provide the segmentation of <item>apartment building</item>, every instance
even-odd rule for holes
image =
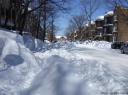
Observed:
[[[84,35],[84,40],[102,40],[110,42],[121,41],[126,42],[124,41],[128,41],[128,9],[121,7],[118,6],[112,11],[107,12],[104,16],[100,16],[96,18],[95,22],[91,23],[91,26],[90,24],[86,24],[84,32],[82,32],[82,35]],[[74,35],[78,33],[74,33],[73,35],[72,33],[72,37],[74,37],[74,39],[76,39],[75,37],[77,37],[77,35]]]
[[[95,35],[94,40],[103,40],[103,36],[104,26],[104,16],[100,16],[98,17],[97,17],[95,22],[96,26],[95,31]]]
[[[101,19],[101,16],[96,18],[96,22],[95,20],[96,25],[95,40],[103,40],[111,42],[118,41],[124,41],[122,42],[128,41],[128,9],[126,9],[118,6],[113,10],[115,11],[111,11],[107,12]],[[104,20],[103,18],[104,16]]]

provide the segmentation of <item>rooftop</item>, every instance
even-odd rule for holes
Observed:
[[[109,11],[104,15],[107,16],[115,14],[114,13],[114,11]]]
[[[66,38],[66,36],[62,36],[56,35],[56,38],[59,39],[63,37],[64,38]]]
[[[104,16],[99,16],[95,19],[98,20],[104,20]]]

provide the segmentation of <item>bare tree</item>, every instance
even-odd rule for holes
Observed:
[[[56,12],[52,11],[54,12],[51,12],[48,20],[48,27],[47,25],[48,30],[47,33],[49,37],[48,36],[49,41],[53,42],[54,40],[55,42],[55,34],[57,31],[57,26],[55,24],[57,16]]]
[[[81,2],[82,8],[84,13],[87,18],[88,22],[88,24],[91,28],[91,24],[93,24],[91,22],[93,21],[93,17],[96,11],[97,11],[101,4],[101,0],[81,0]],[[90,32],[92,32],[90,27],[90,31],[89,29],[88,31],[90,35],[94,34]],[[93,38],[92,36],[91,38]]]
[[[86,17],[87,17],[87,18],[89,22],[90,25],[93,18],[94,13],[95,13],[100,6],[101,2],[100,0],[81,0],[81,4]]]
[[[78,40],[82,40],[83,38],[84,32],[83,34],[84,30],[83,32],[85,25],[86,21],[87,21],[84,15],[80,15],[78,16],[73,16],[71,20],[70,21],[69,28],[68,26],[67,31],[69,31],[69,33],[75,32],[74,33],[75,39]]]
[[[118,11],[118,13],[122,14],[123,18],[124,16],[125,21],[128,21],[128,10],[127,12],[128,4],[128,0],[104,0],[105,2],[105,3],[109,9],[113,10]]]
[[[69,5],[69,0],[0,0],[0,23],[1,23],[2,19],[1,21],[2,16],[1,14],[3,14],[5,18],[4,23],[6,27],[9,21],[10,15],[10,14],[12,15],[13,13],[13,21],[14,27],[20,32],[18,33],[22,35],[24,30],[25,30],[26,25],[30,28],[32,26],[31,24],[33,24],[34,25],[36,29],[32,29],[37,31],[34,32],[37,32],[36,37],[38,38],[39,33],[37,33],[41,30],[42,30],[42,38],[44,42],[47,30],[48,19],[50,18],[51,12],[55,14],[57,14],[61,12],[66,12],[68,9],[67,5]],[[31,20],[32,19],[34,19],[29,21],[33,21],[35,22],[31,22],[29,27],[28,22],[29,16]],[[52,30],[54,30],[53,27]],[[53,24],[52,27],[54,26]],[[42,29],[40,29],[41,27]],[[36,24],[38,25],[35,25]]]
[[[128,0],[103,0],[103,3],[107,5],[106,6],[110,9],[113,9],[117,6],[122,6],[120,7],[128,8]]]
[[[55,18],[56,14],[57,14],[61,12],[64,12],[68,10],[68,7],[64,4],[68,4],[69,1],[67,0],[40,0],[40,3],[44,2],[43,3],[43,5],[39,8],[39,12],[38,16],[39,14],[38,21],[38,26],[39,26],[41,22],[43,30],[42,37],[44,42],[47,30],[47,27],[49,23],[49,18],[53,17],[52,18],[52,20],[51,24],[53,24],[56,17]],[[53,27],[54,26],[56,25],[52,25],[52,30],[54,30]],[[39,28],[37,31],[37,36],[38,34],[38,32]]]

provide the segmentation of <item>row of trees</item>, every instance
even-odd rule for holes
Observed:
[[[32,33],[35,37],[39,38],[40,34],[43,41],[44,41],[46,36],[46,33],[49,32],[53,35],[57,28],[56,27],[55,22],[58,15],[58,13],[67,11],[68,7],[67,6],[69,2],[68,0],[0,0],[0,25],[3,27],[14,29],[18,30],[21,35],[23,34],[23,31],[28,31]]]
[[[66,31],[67,31],[67,37],[73,38],[71,40],[82,40],[86,40],[86,37],[89,35],[91,34],[87,32],[91,31],[91,27],[88,27],[88,29],[85,29],[86,24],[88,23],[87,27],[88,26],[91,26],[93,18],[94,15],[97,10],[100,6],[102,2],[101,1],[103,0],[97,0],[99,1],[95,0],[83,0],[79,1],[81,2],[81,7],[82,13],[80,15],[74,16],[71,18],[70,23]],[[74,39],[73,37],[74,37],[76,38]],[[86,31],[87,30],[89,31]]]
[[[81,14],[73,16],[72,17],[70,21],[69,25],[66,31],[68,33],[65,35],[68,35],[66,36],[72,40],[87,40],[87,38],[91,33],[93,31],[91,31],[93,27],[91,23],[91,21],[93,21],[94,16],[96,12],[98,9],[104,7],[102,6],[106,6],[106,9],[111,10],[113,10],[118,6],[125,8],[128,8],[128,0],[97,0],[99,1],[95,0],[81,0],[80,3],[81,1],[81,5],[82,9],[81,7],[82,12]],[[124,13],[124,15],[127,19],[128,17],[128,12],[122,10],[122,13]],[[89,27],[84,27],[86,26],[91,26]]]

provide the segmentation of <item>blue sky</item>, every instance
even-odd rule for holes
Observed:
[[[57,26],[59,26],[59,31],[55,34],[58,35],[64,35],[65,34],[65,30],[69,23],[69,19],[70,20],[72,15],[77,15],[81,13],[80,4],[80,0],[74,0],[74,3],[72,3],[72,9],[70,13],[71,14],[64,14],[59,18],[57,20]],[[106,11],[107,13],[108,10],[105,5],[102,5],[95,13],[93,17],[94,20],[97,16],[99,16],[104,15]]]

